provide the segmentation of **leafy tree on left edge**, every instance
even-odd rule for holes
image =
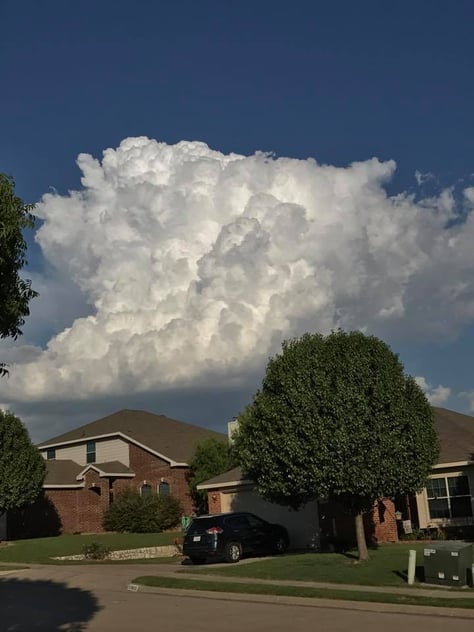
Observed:
[[[5,511],[21,507],[34,501],[41,491],[45,475],[45,461],[38,450],[31,441],[28,432],[20,419],[8,411],[0,410],[0,515]]]
[[[23,231],[34,226],[33,205],[25,204],[23,200],[15,194],[15,181],[10,177],[0,172],[0,338],[10,337],[16,340],[22,333],[21,328],[25,321],[25,317],[29,315],[29,301],[38,294],[31,287],[31,281],[20,276],[20,272],[26,263],[26,252],[27,246],[24,236]],[[0,362],[0,377],[8,372],[4,363]]]

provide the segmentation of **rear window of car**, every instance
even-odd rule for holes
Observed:
[[[208,529],[215,526],[221,526],[221,520],[214,518],[198,518],[193,520],[187,531],[187,534],[199,534],[204,533]]]

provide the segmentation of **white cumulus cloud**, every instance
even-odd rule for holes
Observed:
[[[19,361],[10,367],[10,379],[0,382],[0,400],[8,402],[80,399],[204,384],[237,383],[244,376],[260,368],[285,338],[308,330],[326,332],[335,327],[360,328],[378,333],[439,338],[453,336],[474,320],[474,221],[471,213],[464,222],[450,222],[456,215],[455,203],[449,189],[433,199],[418,201],[406,193],[390,197],[383,186],[394,174],[395,164],[374,159],[341,168],[320,165],[313,160],[275,159],[261,152],[251,156],[225,155],[199,142],[182,142],[172,146],[142,137],[125,139],[117,149],[106,149],[101,161],[82,153],[77,160],[83,174],[81,190],[64,195],[46,193],[36,211],[43,221],[36,238],[48,262],[82,294],[76,303],[90,306],[90,315],[70,320],[70,325],[51,338],[42,353],[16,353]],[[473,205],[472,189],[466,191],[465,205]],[[432,392],[439,402],[445,391]]]
[[[474,390],[470,390],[472,391],[463,392],[459,393],[459,397],[464,399],[468,401],[469,411],[473,413],[474,413]]]
[[[434,406],[438,406],[444,403],[448,400],[451,395],[451,388],[441,385],[434,387],[427,383],[426,379],[422,376],[419,376],[414,379],[420,387],[424,392],[429,402]]]

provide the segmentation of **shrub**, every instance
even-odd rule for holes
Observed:
[[[411,533],[403,534],[400,536],[400,540],[408,541],[423,540],[447,540],[447,535],[445,530],[441,528],[429,529],[414,528]]]
[[[162,531],[176,527],[180,522],[183,511],[180,501],[176,497],[169,495],[171,496],[157,496],[157,515],[159,530]]]
[[[83,545],[83,552],[85,559],[100,560],[106,559],[109,555],[111,550],[110,548],[100,543],[94,541],[89,544]]]
[[[116,498],[104,515],[103,525],[106,530],[111,531],[140,533],[153,532],[159,532],[176,526],[180,520],[182,509],[179,500],[171,496],[159,496],[155,495],[143,496],[132,490],[126,490]]]

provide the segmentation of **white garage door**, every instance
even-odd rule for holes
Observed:
[[[291,548],[312,549],[319,548],[319,534],[318,509],[316,501],[310,503],[300,510],[296,511],[263,500],[254,490],[242,490],[231,492],[223,493],[221,497],[221,508],[222,512],[233,511],[247,511],[253,513],[270,522],[281,524],[287,528],[290,538],[290,544]]]

